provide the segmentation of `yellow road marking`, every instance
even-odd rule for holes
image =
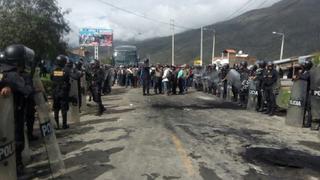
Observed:
[[[172,140],[176,147],[176,149],[178,153],[179,154],[185,168],[186,169],[189,176],[192,177],[196,174],[195,173],[194,166],[193,168],[192,162],[188,156],[188,155],[186,151],[183,147],[182,143],[178,137],[176,135],[172,134]]]

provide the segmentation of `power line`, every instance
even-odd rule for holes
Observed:
[[[238,9],[236,11],[226,18],[226,20],[230,19],[243,10],[252,2],[255,0],[248,0],[245,4]]]
[[[172,24],[168,22],[162,21],[157,19],[151,18],[145,15],[135,12],[119,7],[111,3],[107,2],[103,0],[96,0],[99,1],[99,2],[116,9],[127,13],[138,17],[143,18],[150,21],[158,23],[167,25],[172,26]],[[187,27],[175,24],[174,26],[178,28],[184,29],[187,30],[191,30],[195,28],[193,28]]]

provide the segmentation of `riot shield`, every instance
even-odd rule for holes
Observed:
[[[289,106],[287,111],[286,124],[291,126],[298,127],[302,127],[303,125],[305,111],[307,96],[307,90],[308,82],[303,80],[298,80],[294,82],[291,91],[291,96],[289,102]]]
[[[67,118],[69,119],[73,122],[75,123],[79,123],[80,122],[79,105],[78,105],[79,103],[78,84],[77,80],[75,80],[71,78],[70,80],[70,84],[71,84],[69,96],[70,100],[69,102],[70,106],[69,106],[70,108],[68,114],[69,117]]]
[[[310,79],[311,85],[310,83],[311,95],[310,99],[311,101],[311,111],[312,119],[315,120],[320,120],[320,67],[314,67],[310,72]]]
[[[257,86],[257,82],[253,80],[249,80],[249,93],[248,100],[247,109],[251,111],[255,111],[256,109],[257,104],[258,100],[258,93]]]
[[[81,86],[81,111],[87,111],[87,101],[86,103],[87,99],[87,82],[85,76],[82,76],[80,80]]]
[[[241,86],[240,73],[235,70],[236,69],[231,69],[228,73],[226,77],[228,81],[228,85],[229,84],[233,86],[239,91],[241,88]]]
[[[228,83],[227,90],[227,99],[226,97],[227,101],[232,102],[233,101],[233,97],[232,86],[229,84]]]
[[[7,180],[17,180],[16,169],[15,146],[15,138],[14,131],[15,133],[14,120],[13,100],[12,96],[8,97],[0,97],[0,112],[1,116],[0,125],[0,179]]]
[[[38,72],[37,71],[34,75],[33,79],[34,87],[36,91],[34,98],[36,106],[36,110],[38,114],[39,120],[40,130],[44,141],[47,154],[50,165],[50,168],[53,173],[58,175],[63,173],[65,169],[64,163],[61,154],[59,146],[56,139],[55,131],[53,127],[54,118],[53,118],[51,112],[50,114],[50,109],[45,97],[45,91]]]

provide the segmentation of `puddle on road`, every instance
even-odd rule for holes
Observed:
[[[249,171],[247,177],[258,179],[264,176],[272,179],[295,179],[293,178],[301,179],[305,179],[307,176],[320,177],[320,156],[315,156],[301,151],[286,149],[262,148],[256,147],[258,148],[250,148],[246,149],[244,153],[242,153],[242,157],[247,161],[252,164],[259,166],[262,170],[263,174],[257,172],[253,169]]]
[[[106,172],[115,168],[115,167],[110,164],[106,164],[110,162],[110,156],[113,154],[118,153],[124,150],[124,147],[117,147],[104,151],[100,150],[94,151],[90,151],[84,152],[74,157],[65,160],[65,164],[67,168],[69,168],[81,165],[85,167],[69,173],[68,173],[58,178],[63,180],[66,179],[94,179]]]
[[[114,135],[118,135],[116,137],[109,139],[105,140],[108,141],[118,141],[129,138],[131,133],[135,131],[134,130],[125,128],[113,127],[107,127],[109,128],[105,128],[99,131],[102,132],[110,132],[123,131],[123,134],[122,132],[117,134]]]
[[[219,109],[223,109],[238,110],[242,110],[244,109],[240,107],[235,104],[226,102],[218,102],[212,101],[214,102],[209,101],[211,102],[200,102],[196,104],[183,105],[175,103],[170,102],[160,103],[156,103],[151,105],[152,108],[159,109],[170,109],[183,110],[187,109],[192,110],[200,110]]]

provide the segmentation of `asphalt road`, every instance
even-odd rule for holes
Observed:
[[[320,143],[317,132],[313,132],[307,129],[289,127],[284,124],[285,117],[281,116],[271,117],[242,109],[235,104],[223,102],[215,97],[198,92],[192,91],[182,96],[172,96],[158,95],[143,97],[140,89],[130,89],[116,88],[112,94],[103,98],[108,112],[100,117],[92,115],[95,111],[95,107],[89,107],[86,113],[81,118],[80,125],[71,125],[72,129],[58,131],[57,135],[66,165],[66,173],[57,179],[82,179],[89,180],[93,179],[106,180],[176,180],[263,179],[308,179],[313,180],[320,179]],[[33,177],[46,178],[45,174],[34,173]]]

